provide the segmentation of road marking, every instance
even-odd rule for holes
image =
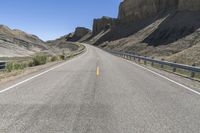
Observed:
[[[196,91],[195,90],[190,88],[186,86],[171,79],[158,73],[147,68],[133,62],[128,60],[125,60],[128,62],[134,65],[144,69],[152,73],[165,79],[171,82],[176,84],[177,85],[181,86],[181,87],[185,88],[185,89],[197,94],[200,95],[200,92]]]
[[[96,75],[99,76],[100,74],[100,68],[98,66],[96,70]]]
[[[83,54],[77,57],[63,63],[57,66],[43,72],[34,76],[27,79],[18,83],[11,86],[0,91],[0,94],[10,90],[22,84],[34,79],[47,73],[58,68],[63,66],[68,63],[75,60],[76,59],[77,59],[84,55],[88,53],[88,51],[86,47],[86,52]]]

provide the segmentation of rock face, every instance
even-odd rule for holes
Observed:
[[[157,12],[155,2],[154,4],[153,0],[126,0],[120,4],[119,10],[119,14],[118,19],[120,19],[120,20],[125,22],[139,20],[137,19],[142,19],[156,13]]]
[[[59,38],[55,40],[48,41],[47,43],[52,46],[60,46],[64,44],[65,46],[66,42],[68,44],[70,44],[70,42],[83,42],[89,38],[91,37],[92,33],[93,32],[89,29],[82,27],[77,27],[74,32],[70,33]],[[71,45],[68,47],[72,47]]]
[[[77,27],[75,30],[74,36],[82,38],[82,37],[91,32],[91,30],[84,27]]]
[[[193,11],[200,10],[200,1],[198,0],[124,0],[120,5],[118,18],[122,21],[125,22],[129,22],[138,20],[143,19],[147,17],[151,16],[162,11],[171,10],[173,9],[181,11],[182,10],[188,10]]]
[[[76,31],[65,36],[65,40],[67,41],[76,42],[76,41],[80,42],[84,41],[84,37],[86,40],[88,35],[89,37],[91,34],[91,30],[83,27],[78,27],[74,30]]]
[[[196,64],[200,65],[199,51],[200,49],[200,0],[125,0],[120,4],[119,9],[118,18],[114,19],[113,18],[105,17],[98,19],[94,19],[93,32],[93,36],[88,43],[101,47],[105,49],[110,49],[118,51],[123,51],[132,52],[136,53],[140,55],[146,55],[156,57],[161,57],[171,61],[176,61],[180,63],[193,64],[196,60]],[[111,28],[105,31],[109,27]]]
[[[94,19],[93,24],[93,35],[95,35],[99,33],[103,30],[109,29],[110,28],[116,25],[117,21],[117,20],[113,18],[107,17],[103,16],[105,17],[103,17],[99,19]]]

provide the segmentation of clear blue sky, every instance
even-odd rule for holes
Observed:
[[[0,9],[0,23],[8,26],[12,28],[15,28],[23,30],[26,32],[37,35],[44,40],[54,39],[60,36],[73,31],[75,27],[80,26],[91,28],[92,24],[93,18],[98,18],[102,16],[106,16],[117,17],[118,11],[118,7],[121,0],[1,0]]]

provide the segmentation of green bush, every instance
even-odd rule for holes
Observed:
[[[34,67],[35,66],[33,60],[28,62],[28,67]]]
[[[6,66],[6,71],[11,72],[13,69],[13,63],[7,63]]]
[[[58,57],[56,56],[52,56],[54,57],[51,57],[50,61],[53,62],[58,60]]]
[[[36,55],[33,59],[33,66],[35,66],[42,65],[47,63],[47,56],[43,55]]]
[[[60,55],[60,59],[63,60],[65,60],[65,56],[64,55]]]
[[[27,67],[28,66],[27,63],[23,63],[9,62],[11,63],[7,63],[6,66],[6,71],[10,72],[14,70],[21,70]]]

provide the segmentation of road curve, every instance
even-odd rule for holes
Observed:
[[[97,48],[92,46],[86,45],[88,49],[86,53],[63,64],[49,71],[49,69],[39,72],[25,76],[25,77],[0,85],[0,117],[0,133],[200,133],[200,96],[180,86],[128,62],[120,58],[116,57]],[[5,91],[1,91],[14,85],[15,86]],[[40,75],[31,80],[35,75]],[[24,83],[25,79],[31,79]]]

